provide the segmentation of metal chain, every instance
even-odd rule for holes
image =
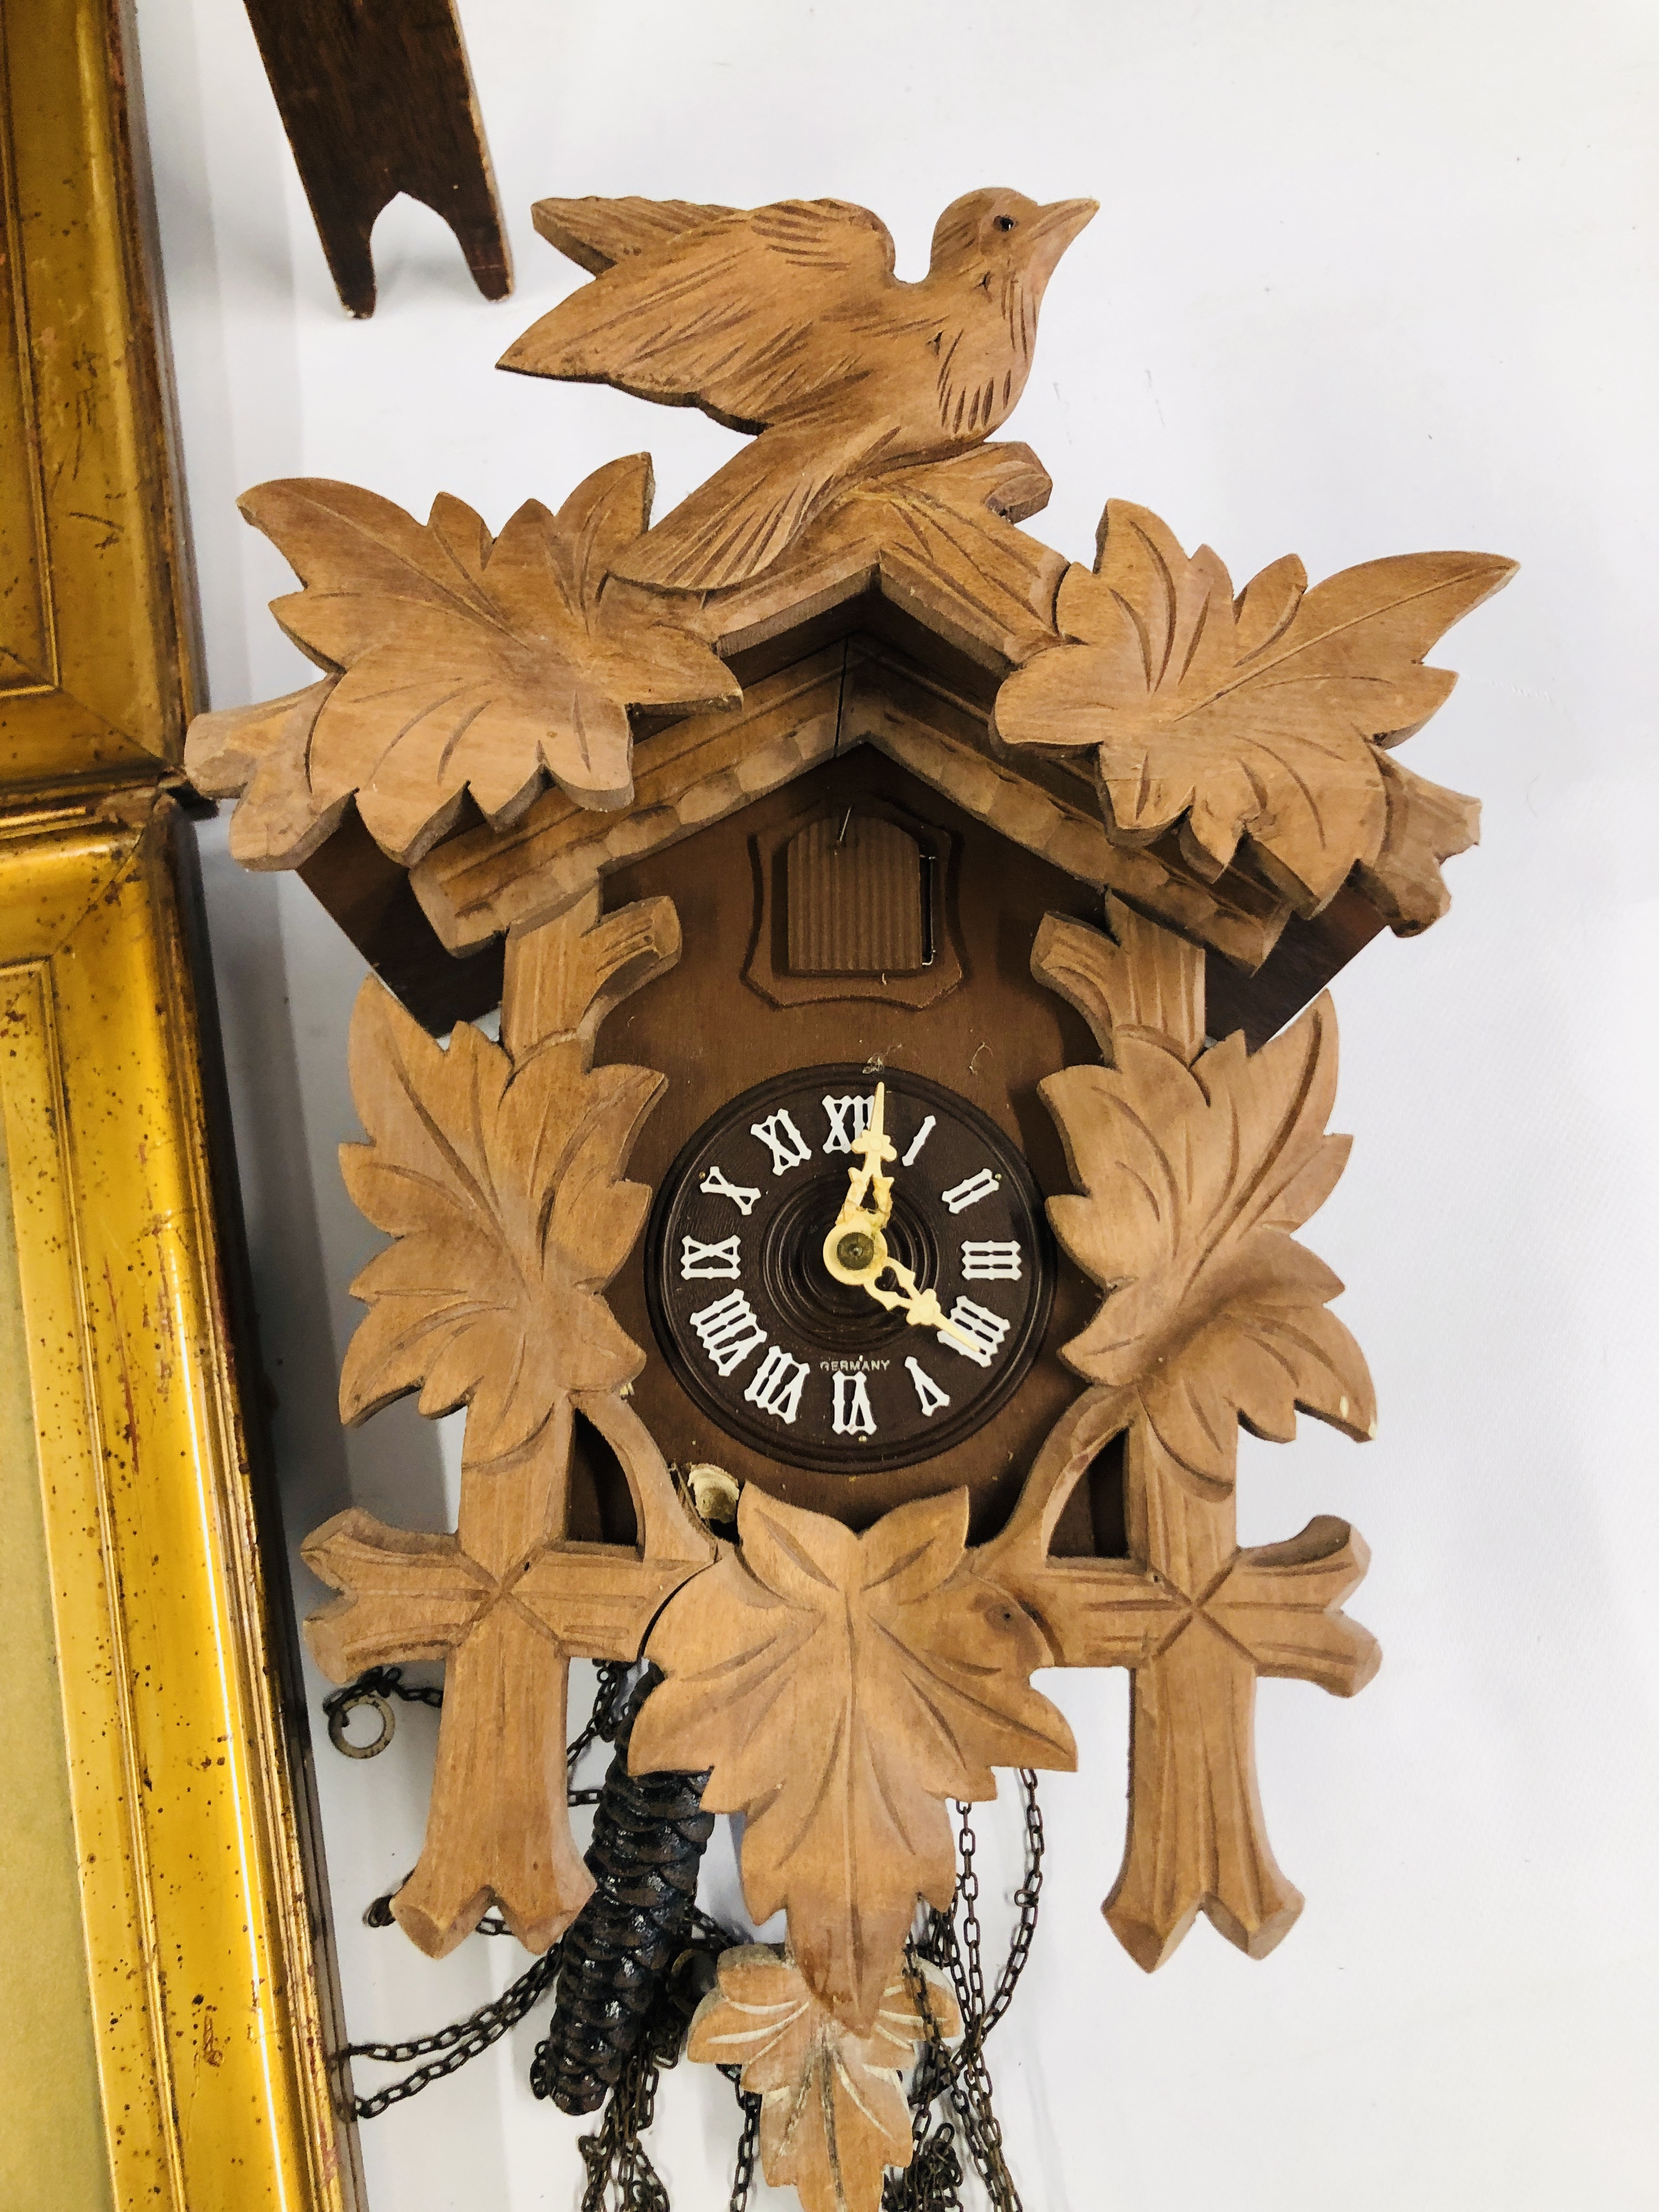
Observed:
[[[347,2046],[345,2056],[384,2063],[403,2063],[435,2053],[441,2054],[372,2096],[353,2099],[357,2118],[368,2120],[422,2091],[433,2081],[450,2075],[491,2046],[535,2006],[556,1978],[561,1948],[556,1944],[498,1997],[461,2021],[432,2034],[398,2044],[356,2044]]]
[[[920,1936],[907,1944],[907,1969],[928,2035],[910,2087],[914,2150],[910,2166],[884,2178],[883,2212],[962,2212],[960,2139],[988,2191],[994,2212],[1024,2212],[1007,2165],[982,2045],[1006,2010],[1032,1948],[1042,1884],[1044,1833],[1034,1772],[1019,1770],[1025,1835],[1024,1880],[1013,1896],[1018,1917],[988,2001],[985,1990],[975,1833],[969,1804],[957,1802],[959,1875],[951,1909],[929,1911]],[[661,2066],[674,2056],[648,2042],[633,2057],[594,2133],[578,2138],[587,2175],[580,2212],[672,2212],[667,2193],[640,2139],[653,2120]],[[478,2057],[526,2014],[556,1979],[562,1946],[555,1944],[498,1997],[445,2029],[399,2044],[353,2044],[343,2055],[386,2063],[429,2061],[373,2096],[353,2100],[359,2119],[373,2118]],[[351,1756],[374,1755],[391,1739],[388,1696],[441,1706],[441,1690],[403,1686],[398,1668],[374,1668],[325,1701],[331,1739]],[[612,1740],[632,1670],[625,1662],[602,1664],[592,1713],[566,1753],[568,1778],[596,1740]],[[743,2090],[738,2068],[723,2067],[743,2114],[728,2212],[748,2212],[758,2156],[762,2099]],[[954,2051],[945,2043],[919,1963],[924,1960],[947,1973],[961,2012],[963,2034]],[[386,1726],[373,1747],[350,1747],[342,1740],[345,1717],[361,1702],[380,1703]],[[691,1917],[702,1946],[716,1955],[741,1939],[694,1905]],[[371,1926],[390,1925],[393,1891],[374,1901],[363,1917]],[[567,1788],[572,1806],[596,1802],[599,1790],[574,1787]],[[512,1932],[493,1914],[477,1930],[489,1936]]]
[[[569,1784],[581,1757],[599,1740],[613,1741],[619,1718],[618,1709],[634,1669],[629,1662],[602,1662],[597,1669],[599,1679],[593,1705],[587,1723],[566,1749],[567,1801],[573,1807],[597,1804],[602,1794],[600,1786],[578,1789]]]
[[[758,2154],[762,2099],[758,2094],[745,2092],[740,2087],[741,2069],[722,2066],[720,2069],[732,2082],[742,2116],[742,2124],[736,2155],[728,2212],[748,2212]]]
[[[985,1996],[975,1839],[967,1804],[957,1803],[961,1870],[951,1911],[929,1911],[921,1936],[907,1947],[907,1972],[929,2035],[910,2086],[914,2154],[908,2169],[888,2174],[884,2190],[884,2212],[960,2212],[963,2170],[955,2146],[960,2137],[996,2212],[1021,2212],[1021,2200],[1007,2166],[982,2046],[992,2029],[1006,2012],[1030,1954],[1037,1919],[1042,1881],[1043,1831],[1034,1772],[1019,1771],[1025,1830],[1024,1878],[1013,1897],[1018,1918],[988,2003]],[[963,2035],[955,2051],[946,2046],[928,1998],[922,1960],[946,1972],[961,2011]]]
[[[556,1979],[562,1947],[556,1943],[503,1992],[465,2018],[434,2033],[397,2044],[356,2044],[346,2046],[344,2057],[398,2065],[418,2058],[433,2060],[371,2096],[353,2098],[357,2118],[370,2119],[479,2057],[528,2013]],[[602,1663],[593,1709],[586,1726],[566,1748],[567,1778],[573,1777],[578,1760],[599,1736],[614,1733],[617,1705],[631,1669],[626,1662]],[[398,1668],[374,1668],[325,1701],[325,1710],[348,1712],[353,1701],[382,1701],[388,1695],[441,1706],[441,1689],[404,1687]],[[392,1925],[393,1890],[374,1900],[363,1915],[365,1924],[375,1927]],[[498,1914],[482,1919],[476,1932],[494,1936],[512,1933]],[[573,1806],[596,1802],[599,1792],[568,1785],[568,1800]],[[639,2203],[656,2212],[654,2201],[641,2197]],[[348,1747],[349,1755],[372,1755],[362,1749]],[[390,1729],[374,1749],[382,1749]],[[331,1738],[337,1741],[331,1711]]]
[[[742,2118],[727,2212],[748,2212],[758,2154],[762,2096],[744,2090],[741,2085],[742,2068],[738,2065],[719,2064],[717,2070],[732,2084]],[[747,1940],[737,1931],[724,1926],[694,1903],[691,1909],[692,1925],[713,1958]]]
[[[678,2008],[672,1994],[672,1975],[661,1987],[644,2038],[607,2100],[599,2129],[577,2141],[589,2176],[580,2212],[671,2212],[668,2197],[640,2139],[653,2118],[656,2091],[661,2069],[674,2065],[681,2056],[688,2012]],[[732,2081],[744,2114],[730,2212],[746,2212],[758,2142],[760,2099],[746,2096],[738,2085],[740,2069],[721,2066],[719,2070]],[[690,1940],[675,1966],[677,1977],[699,1952],[711,1962],[744,1940],[737,1932],[722,1925],[694,1903],[690,1908]]]
[[[599,2129],[577,2139],[587,2176],[580,2212],[671,2212],[670,2197],[640,2138],[653,2123],[660,2063],[659,2054],[648,2040],[632,2054],[606,2104]]]
[[[346,1686],[331,1693],[322,1702],[331,1741],[343,1755],[358,1759],[376,1757],[391,1743],[397,1726],[389,1699],[422,1703],[437,1709],[442,1705],[442,1690],[435,1686],[411,1686],[403,1683],[401,1666],[393,1664],[370,1668]],[[374,1705],[379,1714],[380,1733],[367,1743],[353,1744],[345,1733],[352,1712],[363,1705]]]
[[[1018,1776],[1022,1796],[1024,1831],[1024,1879],[1012,1898],[1018,1914],[1008,1951],[979,2033],[980,2044],[1002,2017],[1011,2003],[1015,1987],[1029,1960],[1037,1923],[1043,1878],[1045,1835],[1035,1771],[1019,1770]]]

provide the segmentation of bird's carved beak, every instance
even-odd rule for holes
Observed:
[[[1030,266],[1031,277],[1039,290],[1045,285],[1066,249],[1098,211],[1098,202],[1086,197],[1046,204],[1042,208],[1030,234],[1033,247]]]

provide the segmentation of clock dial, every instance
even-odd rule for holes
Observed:
[[[672,1165],[656,1198],[647,1244],[646,1283],[657,1340],[690,1395],[727,1431],[776,1461],[853,1474],[903,1466],[941,1453],[979,1427],[1013,1390],[1040,1344],[1053,1291],[1054,1264],[1040,1196],[1022,1157],[994,1122],[946,1088],[908,1073],[882,1071],[880,1156],[871,1150],[878,1080],[859,1066],[830,1066],[786,1074],[744,1094],[706,1122]],[[879,1220],[881,1191],[867,1173],[872,1158],[890,1187],[890,1214]]]

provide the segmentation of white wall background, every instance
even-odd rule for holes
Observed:
[[[1353,1706],[1276,1681],[1261,1696],[1262,1784],[1275,1846],[1310,1905],[1272,1960],[1251,1966],[1201,1923],[1164,1972],[1145,1980],[1097,1917],[1121,1835],[1126,1699],[1121,1676],[1046,1677],[1085,1747],[1081,1773],[1046,1782],[1051,1885],[1028,1986],[992,2045],[1013,2162],[1030,2210],[1456,2212],[1659,2205],[1655,1561],[1656,928],[1652,669],[1656,11],[1643,0],[1060,0],[1043,9],[916,0],[463,0],[466,29],[519,266],[516,297],[486,307],[434,216],[402,203],[380,225],[380,308],[367,325],[338,310],[242,12],[231,0],[139,0],[140,30],[213,701],[236,704],[304,680],[263,603],[290,584],[284,564],[234,513],[238,492],[273,475],[337,474],[423,511],[447,488],[499,523],[527,495],[556,500],[602,459],[649,446],[665,512],[732,443],[699,416],[493,374],[503,345],[580,277],[529,230],[536,195],[636,192],[737,202],[830,192],[879,210],[916,275],[939,208],[982,181],[1103,203],[1050,289],[1035,379],[1009,433],[1034,443],[1057,481],[1042,536],[1085,558],[1108,493],[1146,501],[1244,575],[1290,549],[1317,575],[1380,553],[1465,545],[1520,556],[1522,577],[1440,649],[1463,680],[1410,758],[1487,802],[1486,845],[1453,866],[1455,911],[1423,941],[1379,940],[1339,982],[1351,1171],[1310,1235],[1352,1285],[1342,1308],[1375,1366],[1382,1431],[1362,1450],[1310,1425],[1291,1449],[1246,1444],[1241,1494],[1247,1541],[1289,1534],[1317,1510],[1354,1518],[1376,1556],[1354,1608],[1389,1649],[1382,1676]],[[232,870],[219,823],[206,834],[214,931],[280,1449],[295,1534],[352,1496],[406,1525],[443,1525],[447,1448],[404,1406],[343,1440],[331,1413],[337,1364],[356,1313],[343,1286],[375,1240],[343,1200],[334,1147],[357,1131],[344,1079],[345,1023],[362,965],[298,884]],[[417,1711],[379,1763],[319,1757],[353,2033],[391,2037],[438,2025],[519,1971],[516,1945],[477,1941],[439,1967],[356,1916],[413,1861],[432,1734]],[[574,2207],[577,2128],[527,2095],[528,2026],[469,2070],[364,2129],[373,2212]],[[724,2206],[733,2112],[719,2078],[687,2068],[666,2081],[656,2147],[679,2212]],[[710,1877],[715,1905],[734,1908],[729,1850]]]

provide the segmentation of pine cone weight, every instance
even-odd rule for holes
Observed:
[[[648,1668],[629,1699],[614,1736],[616,1749],[596,1807],[592,1838],[585,1857],[598,1887],[565,1935],[550,2033],[538,2047],[531,2075],[532,2091],[572,2115],[593,2112],[603,2103],[647,2030],[664,1982],[686,1943],[702,1854],[714,1819],[700,1809],[708,1772],[629,1775],[626,1761],[634,1718],[659,1676]]]

